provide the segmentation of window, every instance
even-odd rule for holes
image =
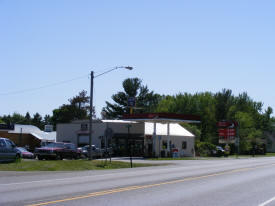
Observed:
[[[6,144],[8,148],[9,147],[10,148],[15,146],[14,143],[9,140],[6,140]]]
[[[187,149],[187,143],[188,142],[184,141],[182,143],[182,149]]]
[[[0,147],[5,147],[6,144],[4,140],[2,139],[0,139]]]
[[[81,131],[87,131],[88,129],[88,124],[81,124]]]
[[[167,140],[163,140],[162,143],[162,149],[167,149]]]
[[[74,144],[65,144],[65,148],[68,149],[76,150],[74,149],[76,149]]]

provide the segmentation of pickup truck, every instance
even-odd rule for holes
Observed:
[[[39,160],[48,159],[54,159],[61,160],[65,158],[76,159],[80,158],[80,152],[76,147],[74,144],[70,143],[57,142],[54,142],[50,143],[45,146],[38,148],[35,149],[35,155]]]

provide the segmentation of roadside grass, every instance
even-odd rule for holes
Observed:
[[[265,156],[270,157],[274,157],[275,155],[275,153],[265,153],[267,154],[262,156]]]
[[[76,171],[93,170],[116,169],[127,168],[131,167],[129,162],[125,162],[113,161],[110,163],[109,161],[101,160],[91,160],[93,161],[85,160],[63,160],[41,161],[35,161],[21,160],[21,161],[13,163],[4,163],[0,164],[0,171]],[[133,163],[133,167],[142,167],[155,166],[159,166],[162,164],[153,164]]]
[[[257,157],[255,158],[260,157],[275,157],[275,153],[267,153],[264,155],[255,155],[254,157]],[[253,157],[253,155],[238,155],[239,158],[253,158]],[[231,155],[228,157],[232,158],[236,158],[236,155]]]

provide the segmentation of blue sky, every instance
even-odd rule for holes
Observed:
[[[24,114],[28,111],[32,114],[38,112],[43,115],[52,114],[52,110],[69,101],[66,101],[83,89],[89,90],[89,82],[88,75],[91,70],[99,73],[115,66],[126,65],[134,66],[134,70],[130,71],[121,69],[95,79],[94,101],[98,115],[106,100],[110,100],[111,95],[122,89],[121,82],[128,77],[139,77],[152,90],[161,94],[176,94],[180,92],[188,92],[192,93],[207,91],[216,92],[225,88],[232,89],[234,94],[246,91],[254,100],[264,102],[265,107],[270,106],[275,109],[275,88],[274,83],[275,69],[275,2],[271,0],[260,1],[246,0],[210,1],[200,0],[191,1],[177,0],[169,1],[165,0],[113,1],[86,1],[54,0],[40,1],[32,0],[20,1],[0,0],[0,115],[16,112]],[[12,94],[14,92],[56,83],[86,75],[86,77],[68,83],[26,92]]]

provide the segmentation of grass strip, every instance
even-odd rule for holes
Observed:
[[[125,162],[113,161],[110,163],[109,161],[101,160],[91,160],[93,161],[85,160],[63,160],[41,161],[35,161],[21,160],[23,161],[12,163],[4,163],[0,164],[0,171],[75,171],[94,170],[117,169],[123,168],[127,168],[131,167],[129,162]],[[156,166],[160,166],[157,164],[153,164],[133,163],[133,167],[141,167]]]

